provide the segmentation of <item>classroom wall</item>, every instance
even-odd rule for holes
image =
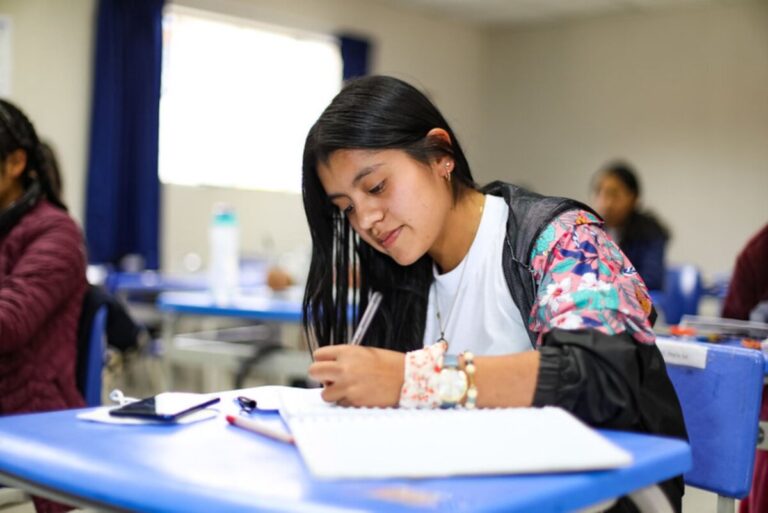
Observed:
[[[768,221],[768,1],[755,2],[724,2],[559,23],[534,28],[496,29],[490,33],[490,71],[486,96],[489,100],[486,151],[492,160],[489,167],[477,171],[482,181],[497,178],[516,180],[541,192],[587,198],[589,178],[608,158],[625,157],[636,165],[644,182],[646,203],[668,222],[674,234],[669,254],[670,261],[699,263],[707,274],[729,270],[738,251],[750,235]]]
[[[12,64],[10,100],[20,106],[32,120],[40,136],[49,140],[57,152],[63,177],[64,199],[74,217],[81,222],[84,212],[84,195],[87,158],[88,133],[92,84],[91,63],[92,59],[94,0],[79,0],[63,2],[59,0],[0,0],[0,15],[9,15],[12,20]]]
[[[401,10],[376,3],[350,0],[177,0],[178,5],[327,33],[350,32],[370,38],[374,42],[373,72],[392,74],[411,81],[428,90],[435,100],[444,107],[456,129],[462,135],[469,155],[477,154],[482,128],[482,82],[484,74],[485,38],[482,31],[465,24]],[[10,15],[14,24],[12,91],[11,99],[27,111],[41,132],[50,138],[59,152],[65,185],[65,198],[77,220],[83,220],[92,73],[95,0],[0,0],[0,14]],[[162,237],[163,266],[168,269],[180,269],[184,255],[193,252],[206,259],[208,246],[208,224],[211,205],[218,201],[230,202],[239,210],[242,228],[242,246],[245,252],[254,253],[271,248],[276,253],[303,249],[310,243],[300,195],[215,188],[164,186],[162,193],[163,208]]]
[[[470,25],[396,8],[370,1],[342,0],[175,0],[173,4],[329,34],[349,32],[369,38],[374,46],[372,72],[394,75],[411,81],[428,92],[443,109],[463,140],[470,158],[478,156],[484,124],[482,102],[483,82],[485,74],[486,38],[483,31]],[[164,214],[163,227],[163,265],[169,269],[179,269],[186,253],[195,252],[206,258],[208,220],[211,203],[225,201],[233,204],[240,214],[242,246],[246,253],[263,253],[271,247],[271,252],[277,254],[309,248],[309,236],[300,195],[247,191],[218,188],[196,188],[166,185],[163,189]]]
[[[177,0],[177,4],[307,29],[334,32],[346,30],[371,37],[375,45],[373,72],[397,74],[426,88],[449,117],[463,141],[479,182],[500,178],[519,181],[543,192],[587,198],[587,182],[595,168],[611,157],[622,156],[635,162],[646,185],[646,203],[661,214],[674,231],[670,260],[700,263],[708,274],[729,269],[739,247],[768,217],[768,56],[768,2],[735,1],[567,21],[542,26],[485,29],[369,1],[334,0]],[[76,218],[82,219],[90,106],[94,0],[0,0],[0,14],[10,15],[14,22],[12,100],[20,104],[58,149],[65,181],[65,198]],[[192,250],[206,256],[209,206],[216,201],[230,201],[242,212],[245,250],[255,252],[272,246],[278,253],[300,247],[309,242],[300,199],[297,195],[164,186],[163,248],[167,268],[179,268],[182,256]]]

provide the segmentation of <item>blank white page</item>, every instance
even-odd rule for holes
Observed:
[[[324,478],[364,478],[425,477],[488,474],[538,473],[606,469],[630,465],[632,456],[562,409],[553,407],[464,410],[416,410],[322,407],[305,400],[310,398],[287,397],[282,412],[305,462],[314,476]]]

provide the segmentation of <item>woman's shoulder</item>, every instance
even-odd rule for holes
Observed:
[[[663,223],[652,213],[648,211],[637,211],[632,216],[624,231],[624,240],[641,240],[645,241],[661,239],[665,240],[669,239],[669,231]]]
[[[82,239],[81,231],[78,225],[68,212],[53,205],[45,199],[42,199],[20,220],[18,228],[20,233],[30,237],[35,237],[50,233],[65,237],[71,237],[78,241]]]
[[[546,257],[553,249],[565,239],[576,241],[587,238],[592,238],[599,242],[604,236],[602,229],[603,221],[591,211],[575,208],[561,213],[548,223],[541,231],[534,243],[530,258],[535,262],[542,256]]]

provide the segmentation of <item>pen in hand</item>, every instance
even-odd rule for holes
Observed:
[[[382,294],[379,292],[374,292],[358,325],[349,344],[352,345],[359,345],[361,342],[374,316],[380,305],[382,298]]]

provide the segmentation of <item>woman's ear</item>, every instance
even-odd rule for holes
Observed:
[[[21,149],[16,149],[7,156],[5,163],[5,172],[10,174],[14,178],[19,178],[26,167],[27,163],[27,155],[25,150]]]
[[[434,159],[434,164],[438,170],[440,176],[450,182],[450,175],[454,168],[454,160],[452,156],[448,154],[444,154]],[[433,128],[428,132],[427,137],[431,139],[438,139],[440,145],[449,148],[452,146],[451,137],[445,129],[439,128]]]

